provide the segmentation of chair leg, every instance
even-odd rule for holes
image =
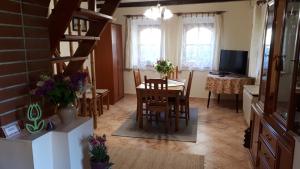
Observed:
[[[138,121],[138,116],[139,118],[138,111],[139,102],[137,98],[137,103],[136,116],[136,121]]]
[[[101,94],[100,99],[100,104],[101,114],[103,114],[104,113],[103,108],[103,96]]]
[[[168,109],[165,111],[165,129],[166,133],[168,133],[169,127],[169,122]]]
[[[107,110],[109,110],[110,106],[110,97],[109,96],[110,94],[108,92],[107,97]]]

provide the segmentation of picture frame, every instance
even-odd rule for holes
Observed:
[[[80,30],[83,32],[87,32],[87,20],[85,20],[78,18],[74,17],[72,21],[72,27],[73,31],[78,31],[79,29],[79,22],[80,24]]]
[[[5,138],[9,138],[20,134],[21,132],[21,130],[17,121],[13,122],[9,124],[2,126],[1,127],[1,136]]]

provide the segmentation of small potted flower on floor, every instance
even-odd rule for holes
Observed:
[[[90,159],[91,169],[111,169],[112,163],[110,163],[110,158],[108,154],[107,153],[107,148],[105,144],[106,140],[106,136],[104,134],[101,138],[101,136],[91,136],[88,138],[90,149]]]

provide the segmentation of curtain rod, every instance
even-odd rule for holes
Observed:
[[[184,15],[200,14],[222,14],[226,12],[227,11],[211,11],[209,12],[194,12],[180,13],[174,13],[174,14],[179,16]],[[123,15],[126,17],[141,17],[145,15],[143,15]]]
[[[194,12],[180,13],[173,13],[179,16],[181,15],[185,15],[200,14],[222,14],[226,12],[227,11],[212,11],[208,12]]]

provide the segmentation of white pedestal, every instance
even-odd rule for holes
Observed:
[[[29,135],[25,133],[17,138],[5,139],[0,139],[0,169],[84,169],[88,167],[88,150],[87,137],[93,133],[93,123],[91,119],[87,118],[79,118],[67,126],[60,126],[54,131],[49,132],[45,133],[41,133],[36,135]]]

